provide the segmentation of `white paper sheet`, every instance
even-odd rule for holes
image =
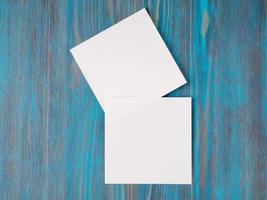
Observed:
[[[105,184],[191,184],[191,176],[192,172],[191,165],[191,98],[184,97],[182,98],[163,98],[115,97],[110,99],[106,105],[105,120]],[[133,108],[130,112],[127,108]]]
[[[143,9],[138,12],[125,19],[72,49],[71,52],[85,77],[105,112],[105,106],[104,97],[121,96],[140,96],[161,97],[182,85],[186,83],[186,81],[175,62],[150,18],[145,9]]]

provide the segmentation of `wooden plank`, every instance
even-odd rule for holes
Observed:
[[[0,199],[175,199],[265,199],[267,195],[267,91],[267,41],[266,2],[249,0],[233,1],[151,0],[145,1],[141,0],[127,1],[112,0],[66,1],[62,0],[24,1],[10,1],[2,0],[0,4],[0,177]],[[187,185],[104,185],[104,115],[91,90],[70,54],[69,49],[133,13],[144,7],[146,7],[164,40],[189,83],[178,90],[173,91],[169,96],[193,96],[193,187]]]

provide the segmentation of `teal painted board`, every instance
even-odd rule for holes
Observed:
[[[26,1],[2,0],[0,4],[0,177],[0,199],[146,199],[267,199],[267,38],[267,3],[263,1],[243,0],[232,1],[152,0],[147,1],[139,0],[126,1],[112,0],[67,1],[59,0]],[[104,113],[70,53],[69,49],[133,13],[144,7],[147,9],[164,40],[188,81],[186,85],[166,96],[193,96],[193,185],[104,185]]]

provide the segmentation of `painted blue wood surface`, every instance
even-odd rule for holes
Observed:
[[[67,1],[1,0],[0,5],[0,179],[0,199],[141,199],[206,199],[267,199],[267,193],[267,6],[266,1],[244,0],[229,1],[155,0],[144,1],[140,0],[125,1],[111,0]],[[104,185],[104,115],[91,90],[70,54],[69,49],[145,6],[189,83],[178,90],[173,92],[168,96],[193,96],[193,187],[187,185]]]

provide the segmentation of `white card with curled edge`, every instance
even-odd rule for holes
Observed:
[[[186,83],[185,79],[170,53],[161,37],[145,9],[143,9],[130,16],[93,37],[70,50],[83,74],[103,109],[105,112],[105,101],[109,100],[104,97],[121,96],[136,96],[159,97],[163,96]]]
[[[192,176],[191,139],[191,97],[174,98],[170,97],[165,98],[115,97],[109,99],[106,105],[105,120],[105,184],[191,184]]]

